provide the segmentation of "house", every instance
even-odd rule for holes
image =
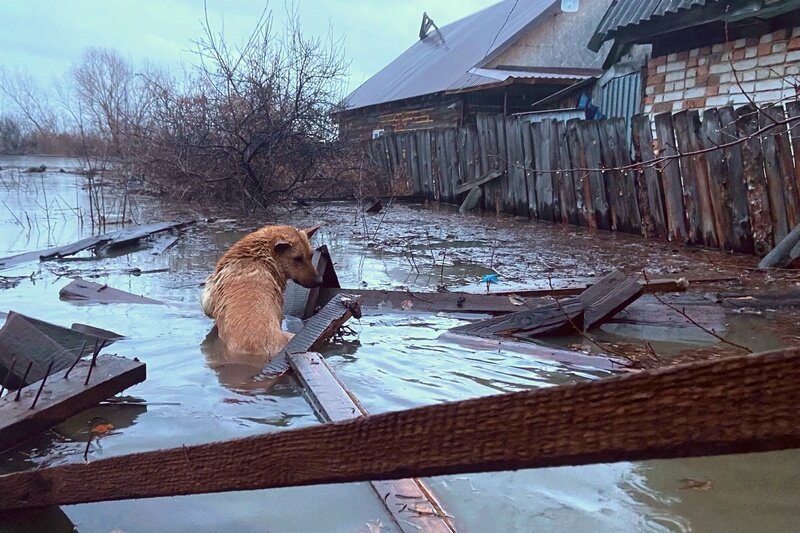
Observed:
[[[344,109],[337,114],[342,134],[361,139],[377,137],[385,130],[403,131],[475,124],[477,113],[509,114],[531,110],[532,104],[567,87],[600,74],[607,46],[591,52],[585,45],[612,0],[583,1],[578,12],[562,12],[560,0],[505,0],[439,29],[429,17],[424,14],[418,40],[402,54],[352,92],[345,100]]]
[[[687,109],[705,109],[731,105],[774,103],[797,97],[800,71],[800,0],[615,0],[603,17],[588,46],[596,51],[613,42],[605,63],[606,73],[627,65],[646,65],[642,111],[648,113],[676,112]]]

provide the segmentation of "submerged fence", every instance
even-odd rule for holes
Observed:
[[[624,119],[531,122],[515,117],[480,115],[476,125],[445,129],[390,133],[369,143],[369,157],[396,179],[406,180],[409,189],[439,203],[461,203],[470,191],[481,186],[482,208],[543,220],[655,237],[746,253],[765,254],[800,221],[800,128],[800,102],[762,109],[751,107],[707,109],[702,116],[694,110],[656,115],[654,125],[648,116],[635,116],[631,122],[631,150]]]

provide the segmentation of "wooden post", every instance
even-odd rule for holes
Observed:
[[[679,162],[674,158],[665,161],[659,165],[661,175],[667,219],[668,239],[680,243],[686,242],[689,236],[686,220]],[[663,113],[655,116],[655,121],[658,138],[658,157],[673,156],[677,154],[671,113]]]
[[[224,442],[187,446],[102,459],[85,464],[71,464],[0,476],[0,510],[139,498],[310,485],[574,465],[772,451],[800,447],[800,348],[791,348],[763,354],[724,358],[603,379],[374,415],[342,422],[241,438]]]
[[[643,189],[646,190],[647,206],[647,217],[642,217],[649,219],[649,224],[645,225],[650,227],[654,236],[663,238],[668,236],[663,190],[656,167],[652,164],[643,167],[637,171],[639,180]],[[632,138],[637,160],[641,162],[655,160],[653,149],[653,140],[650,119],[649,115],[637,115],[632,118]]]
[[[723,154],[727,170],[727,181],[728,197],[730,204],[728,210],[731,216],[733,247],[734,251],[753,254],[753,236],[749,214],[747,185],[745,179],[741,144],[724,149]],[[739,138],[736,126],[736,114],[731,106],[719,108],[719,119],[723,138],[729,141]]]
[[[740,138],[748,138],[742,143],[743,169],[748,195],[749,217],[752,229],[754,250],[756,255],[763,256],[772,248],[774,241],[770,199],[766,179],[764,175],[764,159],[760,139],[755,134],[758,130],[758,121],[757,112],[754,107],[748,105],[736,109],[737,120],[736,127]]]

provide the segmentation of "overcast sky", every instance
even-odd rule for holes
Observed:
[[[58,77],[79,60],[83,50],[90,46],[113,47],[137,63],[146,58],[172,69],[177,67],[182,59],[191,60],[191,41],[199,35],[203,9],[203,0],[1,0],[0,5],[0,67],[26,69],[46,84]],[[424,10],[441,26],[492,4],[498,0],[298,0],[300,19],[306,33],[325,36],[331,24],[335,35],[345,37],[345,53],[352,62],[349,88],[353,89],[415,42]],[[263,0],[207,0],[212,24],[219,25],[224,21],[225,34],[238,43],[247,35],[267,3]],[[285,19],[284,1],[269,2],[277,22]]]

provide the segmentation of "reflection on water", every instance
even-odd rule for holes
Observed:
[[[14,289],[0,290],[0,311],[14,310],[58,324],[87,323],[126,335],[111,348],[121,355],[138,356],[148,364],[148,380],[126,392],[147,406],[100,406],[78,416],[0,458],[0,472],[80,461],[93,417],[107,419],[115,428],[92,446],[91,459],[148,450],[220,440],[319,423],[293,377],[283,377],[266,394],[240,385],[247,380],[239,369],[211,369],[200,347],[212,325],[199,308],[199,286],[223,250],[260,221],[222,222],[192,228],[178,244],[160,256],[145,250],[116,257],[69,263],[70,269],[105,271],[99,280],[114,287],[165,301],[166,306],[80,305],[59,301],[58,292],[68,281],[57,276],[62,263],[26,264],[4,274],[36,274]],[[800,453],[784,452],[749,456],[614,464],[434,478],[427,480],[463,531],[754,531],[790,531],[800,511]],[[399,206],[368,220],[370,237],[362,236],[363,223],[351,205],[335,205],[325,210],[294,215],[299,226],[321,219],[330,222],[314,239],[329,245],[343,286],[393,287],[401,285],[430,290],[441,284],[481,290],[476,279],[490,264],[500,272],[507,289],[530,278],[589,276],[622,262],[632,267],[665,254],[661,244],[645,245],[634,239],[606,237],[608,244],[564,227],[522,224],[488,217],[455,217],[451,211]],[[607,371],[562,365],[507,351],[477,351],[437,338],[446,329],[465,322],[456,316],[415,313],[373,311],[350,324],[359,334],[330,346],[325,354],[342,379],[371,413],[599,378]],[[381,521],[385,531],[395,531],[390,518],[367,484],[353,484],[89,504],[1,517],[0,531],[68,531],[73,523],[80,532],[137,531],[368,531],[367,521]],[[25,175],[2,171],[0,214],[0,250],[16,253],[71,242],[92,230],[80,225],[76,207],[86,204],[80,178],[67,174]],[[137,198],[136,213],[142,222],[185,215],[152,199]],[[701,255],[672,255],[662,269],[704,269]],[[577,262],[564,243],[581,238],[588,258]],[[709,490],[684,488],[683,478],[711,481]],[[133,268],[169,271],[133,276],[121,272]],[[43,182],[46,187],[51,212],[43,212]],[[724,265],[726,260],[720,253],[713,264]]]

